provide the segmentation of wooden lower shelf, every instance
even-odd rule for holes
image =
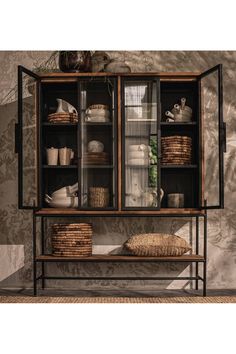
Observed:
[[[49,254],[47,255],[41,255],[36,257],[36,262],[69,262],[73,261],[82,262],[137,262],[190,262],[204,262],[204,257],[200,255],[190,255],[162,257],[144,257],[136,256],[114,255],[93,255],[89,257],[76,257],[54,256]]]
[[[193,208],[163,208],[159,210],[130,210],[81,210],[70,208],[61,209],[53,208],[43,208],[35,212],[36,216],[43,216],[71,216],[76,215],[80,216],[87,215],[118,216],[128,216],[132,215],[143,216],[163,216],[167,215],[170,216],[181,215],[186,216],[190,215],[192,216],[205,215],[205,210],[201,210]]]

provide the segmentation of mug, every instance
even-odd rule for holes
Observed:
[[[171,193],[173,194],[168,194],[167,198],[168,200],[168,207],[171,208],[183,208],[184,206],[184,194],[178,193]]]
[[[50,165],[57,165],[58,161],[58,149],[56,148],[51,147],[51,148],[46,149],[47,153],[47,164]]]
[[[74,156],[74,153],[72,149],[65,147],[64,148],[60,148],[59,151],[59,159],[60,165],[70,165],[71,160]]]

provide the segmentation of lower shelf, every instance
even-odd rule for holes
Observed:
[[[93,255],[89,257],[74,257],[54,256],[49,254],[47,255],[41,255],[36,257],[36,262],[75,262],[73,261],[80,262],[137,262],[193,262],[204,262],[205,260],[203,256],[199,255],[187,255],[171,257],[172,256],[166,257],[145,257],[135,256],[113,255]]]

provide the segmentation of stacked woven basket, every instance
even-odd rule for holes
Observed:
[[[54,224],[52,227],[52,254],[55,256],[65,256],[72,257],[70,256],[83,257],[87,257],[92,255],[92,228],[91,224],[85,223],[75,223],[71,224]]]
[[[162,152],[161,163],[165,165],[173,164],[180,165],[186,165],[191,164],[192,158],[192,141],[191,137],[185,136],[169,136],[167,137],[162,137],[161,140],[161,146]]]
[[[63,112],[59,112],[61,113],[53,113],[48,115],[48,121],[51,123],[77,123],[78,121],[78,115],[75,113]]]

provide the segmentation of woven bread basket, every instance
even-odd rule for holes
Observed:
[[[126,249],[132,253],[133,255],[140,256],[180,256],[192,249],[188,242],[182,238],[176,235],[157,233],[150,233],[148,234],[141,234],[132,236],[126,241],[124,245]]]

